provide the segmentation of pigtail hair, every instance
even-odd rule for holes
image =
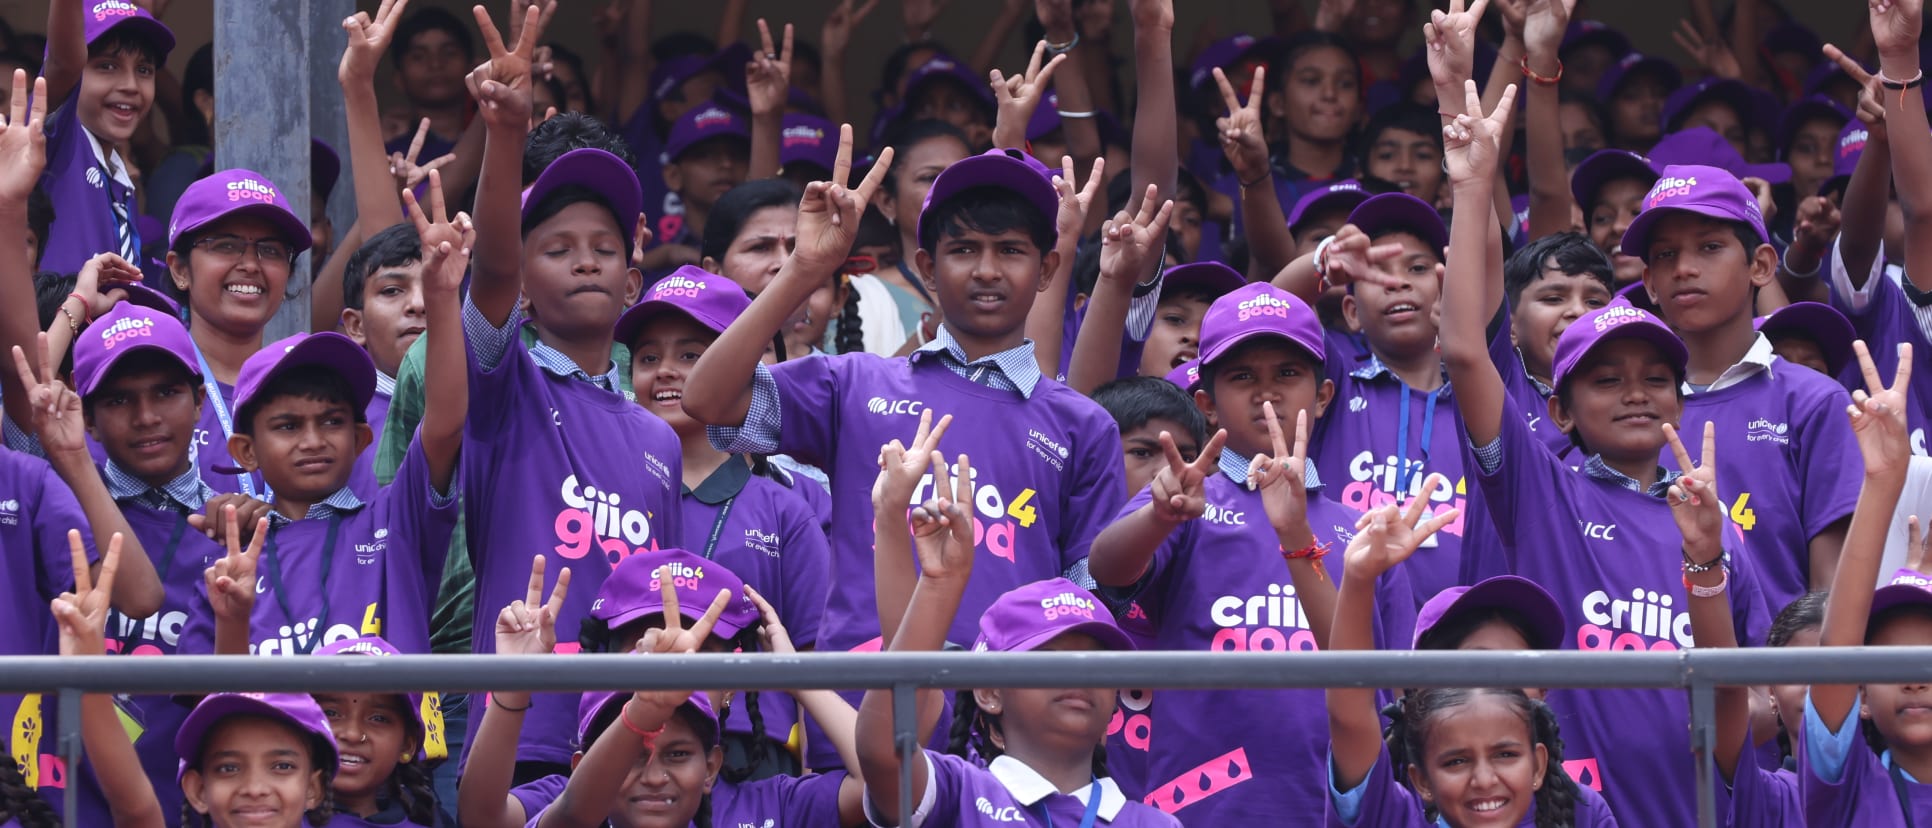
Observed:
[[[978,706],[973,689],[958,690],[954,699],[953,720],[946,752],[963,758],[976,759],[983,764],[1003,754],[991,737],[991,732],[999,727],[999,717],[987,713]]]
[[[1391,761],[1391,772],[1400,783],[1407,785],[1407,775],[1401,771],[1406,764],[1410,747],[1408,743],[1412,729],[1408,720],[1407,706],[1408,694],[1397,695],[1393,702],[1383,707],[1381,713],[1388,721],[1384,734],[1384,744]]]
[[[1551,708],[1543,702],[1531,698],[1530,704],[1533,739],[1546,748],[1547,764],[1541,786],[1535,794],[1537,828],[1571,828],[1575,823],[1576,802],[1579,796],[1578,786],[1568,775],[1563,763],[1563,745],[1557,720]]]
[[[431,774],[420,761],[410,761],[397,766],[393,774],[399,797],[399,801],[409,821],[424,826],[436,826],[439,822],[439,807]]]
[[[860,309],[860,301],[857,290],[853,287],[849,276],[840,276],[846,295],[840,312],[835,321],[835,351],[839,354],[851,353],[864,351],[863,327]]]
[[[1109,777],[1105,744],[1096,746],[1093,756],[1091,773],[1097,779]]]
[[[0,808],[4,808],[4,813],[0,813],[0,820],[8,817],[17,820],[23,828],[55,828],[60,822],[49,803],[39,797],[35,791],[27,785],[17,765],[11,759],[0,760]]]
[[[588,616],[582,620],[579,630],[578,641],[581,651],[587,653],[600,653],[608,651],[613,636],[613,632],[606,621]]]
[[[712,818],[713,798],[711,792],[706,792],[702,796],[692,822],[693,828],[712,828]]]
[[[305,812],[306,821],[313,828],[325,828],[333,819],[335,815],[331,793],[327,786],[331,781],[326,779],[322,802],[315,808]]]
[[[180,828],[205,828],[205,821],[203,817],[184,797],[181,807]]]

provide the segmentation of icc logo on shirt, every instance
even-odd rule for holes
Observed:
[[[924,408],[924,402],[916,400],[890,400],[880,397],[872,397],[867,404],[867,408],[870,413],[878,415],[893,415],[897,414],[918,415]]]

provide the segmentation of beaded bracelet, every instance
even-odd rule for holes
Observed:
[[[1687,575],[1682,582],[1692,596],[1700,598],[1711,598],[1723,594],[1728,586],[1728,567],[1719,567],[1720,581],[1716,586],[1706,587],[1693,584]],[[1687,566],[1686,572],[1690,571]]]

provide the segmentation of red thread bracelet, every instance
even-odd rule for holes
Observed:
[[[85,323],[90,324],[93,320],[91,316],[91,308],[88,298],[77,292],[71,292],[67,298],[72,299],[79,299],[82,303],[83,310],[82,315]]]
[[[1321,561],[1330,551],[1330,547],[1326,544],[1316,541],[1304,548],[1293,551],[1283,550],[1282,555],[1285,561],[1306,560],[1310,563],[1319,577],[1325,578],[1325,573]]]
[[[628,711],[634,699],[626,702],[621,710],[619,717],[625,728],[640,738],[648,748],[664,730],[662,726],[652,731],[644,731],[629,720]]]
[[[1562,62],[1558,59],[1558,70],[1554,76],[1547,77],[1539,75],[1529,67],[1529,55],[1524,55],[1520,61],[1520,67],[1524,76],[1536,84],[1547,86],[1553,86],[1560,82],[1564,74],[1564,68]]]

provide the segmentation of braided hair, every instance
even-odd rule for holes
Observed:
[[[749,721],[751,738],[746,740],[742,762],[721,768],[720,776],[735,785],[749,780],[771,760],[771,740],[767,735],[759,704],[759,694],[755,691],[746,691],[735,698],[742,699],[742,706]],[[729,641],[728,647],[739,652],[756,652],[760,649],[757,628],[753,627],[741,631]],[[717,713],[720,731],[727,730],[735,699],[728,697]]]
[[[33,788],[28,786],[17,764],[10,760],[0,761],[0,820],[11,818],[18,821],[23,828],[54,828],[61,823],[49,803],[39,797]]]
[[[843,274],[838,277],[840,281],[840,289],[845,295],[839,314],[835,320],[835,353],[842,354],[860,352],[864,351],[863,329],[858,291],[852,286],[850,275]]]
[[[437,825],[440,819],[439,808],[432,775],[422,762],[410,761],[398,765],[392,775],[399,803],[409,821],[420,825],[429,826]]]
[[[1542,780],[1534,795],[1536,828],[1574,828],[1578,787],[1563,768],[1563,747],[1557,722],[1552,710],[1540,701],[1531,699],[1519,689],[1498,689],[1436,688],[1412,692],[1383,711],[1391,720],[1386,737],[1392,763],[1417,767],[1425,767],[1426,743],[1436,718],[1480,696],[1492,696],[1502,699],[1516,711],[1530,728],[1532,742],[1545,748],[1547,761]],[[1425,804],[1425,820],[1432,822],[1439,817],[1434,802]],[[1408,784],[1408,773],[1391,772],[1400,783]]]
[[[980,763],[988,763],[1004,753],[1001,743],[1004,739],[999,715],[987,711],[979,706],[973,689],[960,689],[955,695],[951,728],[946,753],[969,759],[977,758]],[[1096,746],[1092,759],[1092,773],[1097,779],[1108,776],[1104,746]],[[994,738],[996,734],[1000,737],[997,742]]]

